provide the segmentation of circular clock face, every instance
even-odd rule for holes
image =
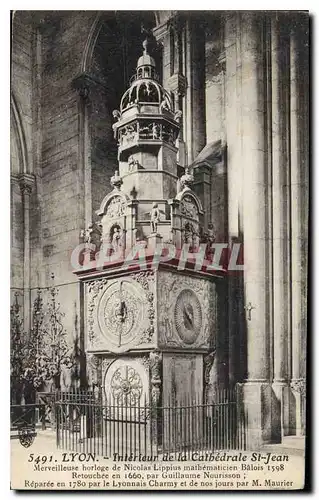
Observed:
[[[97,317],[100,330],[107,339],[110,344],[111,350],[122,351],[129,348],[138,338],[140,332],[145,322],[145,302],[143,290],[140,285],[124,279],[113,283],[105,290],[98,307]]]
[[[175,324],[179,337],[187,344],[193,344],[197,338],[200,332],[202,324],[202,313],[200,303],[195,293],[189,289],[181,291],[176,300],[174,315],[175,315]]]

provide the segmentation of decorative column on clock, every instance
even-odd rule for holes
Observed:
[[[150,352],[150,363],[151,385],[152,417],[152,424],[153,428],[152,431],[153,441],[156,447],[159,445],[158,435],[159,425],[160,424],[159,420],[160,416],[158,408],[160,404],[161,389],[162,381],[162,353],[157,350]]]

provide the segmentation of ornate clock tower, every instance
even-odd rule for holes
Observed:
[[[98,259],[77,273],[82,284],[85,311],[84,330],[89,385],[99,385],[105,398],[126,396],[126,400],[134,404],[141,397],[164,405],[172,400],[178,404],[191,397],[201,400],[206,396],[213,376],[216,346],[218,335],[217,306],[218,288],[223,279],[215,274],[194,270],[194,266],[180,266],[175,258],[154,264],[154,256],[159,246],[173,248],[177,256],[185,243],[192,253],[198,248],[205,230],[203,226],[203,206],[192,189],[193,175],[187,171],[179,178],[176,158],[181,112],[175,110],[171,96],[158,81],[154,60],[148,53],[146,41],[144,51],[137,64],[136,75],[132,78],[130,87],[123,95],[119,110],[114,111],[114,135],[118,142],[118,154],[119,168],[111,181],[113,189],[103,200],[97,213],[101,221],[90,226],[87,241],[91,243],[99,240],[100,255],[108,255],[110,262],[97,266]],[[144,261],[133,259],[138,247],[146,257]]]

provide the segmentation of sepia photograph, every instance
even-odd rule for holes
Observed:
[[[11,490],[150,490],[257,490],[303,490],[306,484],[307,378],[309,187],[309,105],[310,17],[308,11],[240,10],[11,10],[10,141],[11,272],[10,313],[10,412]]]

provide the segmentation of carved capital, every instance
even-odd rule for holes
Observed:
[[[153,35],[155,38],[158,44],[163,45],[165,36],[167,35],[169,31],[167,22],[165,22],[157,26],[153,29]]]
[[[26,195],[24,194],[30,195],[35,184],[35,176],[31,174],[24,173],[19,176],[18,179],[19,184],[22,194]]]
[[[89,97],[90,85],[89,78],[87,74],[85,73],[80,74],[80,75],[73,79],[72,83],[72,87],[78,94],[80,98],[85,100]]]
[[[303,396],[307,395],[306,394],[306,380],[302,378],[298,379],[293,379],[290,384],[292,390],[296,392],[301,394]]]
[[[89,96],[92,88],[96,86],[100,86],[105,88],[104,83],[95,77],[84,72],[75,77],[72,81],[72,87],[78,94],[81,99],[86,100]]]

